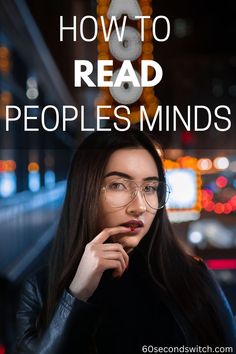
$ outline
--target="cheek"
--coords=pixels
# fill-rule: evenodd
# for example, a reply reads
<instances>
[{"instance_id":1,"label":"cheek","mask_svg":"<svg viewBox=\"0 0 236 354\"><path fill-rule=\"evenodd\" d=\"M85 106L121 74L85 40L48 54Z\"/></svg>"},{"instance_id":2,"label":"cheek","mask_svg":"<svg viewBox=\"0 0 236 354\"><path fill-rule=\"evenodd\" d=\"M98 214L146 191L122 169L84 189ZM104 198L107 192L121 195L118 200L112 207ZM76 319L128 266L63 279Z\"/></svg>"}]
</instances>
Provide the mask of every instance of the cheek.
<instances>
[{"instance_id":1,"label":"cheek","mask_svg":"<svg viewBox=\"0 0 236 354\"><path fill-rule=\"evenodd\" d=\"M101 197L99 201L98 208L98 223L100 231L107 227L109 227L113 226L112 222L114 222L114 216L111 209L107 204L103 198Z\"/></svg>"},{"instance_id":2,"label":"cheek","mask_svg":"<svg viewBox=\"0 0 236 354\"><path fill-rule=\"evenodd\" d=\"M98 205L98 213L100 217L101 215L101 218L105 216L109 211L109 210L108 206L104 197L104 195L105 194L101 193L99 198Z\"/></svg>"},{"instance_id":3,"label":"cheek","mask_svg":"<svg viewBox=\"0 0 236 354\"><path fill-rule=\"evenodd\" d=\"M102 197L100 197L98 205L98 223L99 229L105 228L104 227L104 221L106 214L105 206L104 201Z\"/></svg>"},{"instance_id":4,"label":"cheek","mask_svg":"<svg viewBox=\"0 0 236 354\"><path fill-rule=\"evenodd\" d=\"M149 214L147 220L148 230L150 228L154 219L156 215L157 214Z\"/></svg>"}]
</instances>

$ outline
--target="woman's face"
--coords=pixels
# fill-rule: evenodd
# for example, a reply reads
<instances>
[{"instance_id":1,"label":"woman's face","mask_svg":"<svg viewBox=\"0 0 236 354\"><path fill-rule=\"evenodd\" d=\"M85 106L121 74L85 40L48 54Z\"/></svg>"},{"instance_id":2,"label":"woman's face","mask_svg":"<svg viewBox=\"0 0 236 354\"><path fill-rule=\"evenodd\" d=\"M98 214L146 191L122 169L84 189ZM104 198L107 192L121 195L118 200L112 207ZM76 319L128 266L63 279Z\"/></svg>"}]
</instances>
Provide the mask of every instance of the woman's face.
<instances>
[{"instance_id":1,"label":"woman's face","mask_svg":"<svg viewBox=\"0 0 236 354\"><path fill-rule=\"evenodd\" d=\"M126 148L115 151L111 156L105 170L104 183L101 191L99 203L99 227L100 231L105 228L111 228L116 226L123 225L130 227L130 231L126 234L119 234L112 236L110 241L120 243L128 253L138 245L140 241L147 233L152 223L157 211L149 206L145 200L142 190L137 187L137 192L136 197L134 193L136 186L144 186L145 190L152 190L158 178L158 172L156 164L153 158L149 152L143 148ZM147 198L150 198L151 203L155 203L152 198L151 192L147 192Z\"/></svg>"}]
</instances>

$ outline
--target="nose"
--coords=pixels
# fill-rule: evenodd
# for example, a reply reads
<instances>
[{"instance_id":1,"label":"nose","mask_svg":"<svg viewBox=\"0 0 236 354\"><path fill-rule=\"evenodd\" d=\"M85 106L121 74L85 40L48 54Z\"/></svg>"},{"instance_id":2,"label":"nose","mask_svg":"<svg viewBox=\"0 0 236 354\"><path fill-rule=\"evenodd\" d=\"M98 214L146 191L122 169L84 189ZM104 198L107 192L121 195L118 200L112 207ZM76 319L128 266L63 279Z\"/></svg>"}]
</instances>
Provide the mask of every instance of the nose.
<instances>
[{"instance_id":1,"label":"nose","mask_svg":"<svg viewBox=\"0 0 236 354\"><path fill-rule=\"evenodd\" d=\"M131 214L132 215L139 216L146 212L147 210L146 203L143 196L141 191L137 191L137 193L134 198L127 206L127 213Z\"/></svg>"}]
</instances>

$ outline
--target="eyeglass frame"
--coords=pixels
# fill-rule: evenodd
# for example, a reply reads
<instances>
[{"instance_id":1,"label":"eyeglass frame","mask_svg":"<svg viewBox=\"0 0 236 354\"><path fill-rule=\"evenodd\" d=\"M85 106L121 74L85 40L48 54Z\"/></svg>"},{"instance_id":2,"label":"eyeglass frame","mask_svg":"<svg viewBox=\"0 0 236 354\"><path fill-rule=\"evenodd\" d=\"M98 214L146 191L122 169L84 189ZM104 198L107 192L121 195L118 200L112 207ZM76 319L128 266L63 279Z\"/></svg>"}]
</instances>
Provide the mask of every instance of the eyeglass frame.
<instances>
[{"instance_id":1,"label":"eyeglass frame","mask_svg":"<svg viewBox=\"0 0 236 354\"><path fill-rule=\"evenodd\" d=\"M143 188L143 184L146 183L144 182L140 185L139 185L133 180L120 177L116 178L114 178L111 182L116 180L120 180L127 181L134 183L136 186L134 195L129 202L121 206L113 206L111 205L112 208L121 208L127 206L133 202L137 196L138 190L140 191L142 195L144 200L149 207L154 210L160 210L164 208L169 198L169 196L170 192L171 194L170 187L165 181L153 180L153 181L161 183L167 187L166 190L166 195L168 195L168 197L165 198L166 200L164 204L164 205L157 209L152 207L146 199L145 193L142 188ZM102 191L103 190L105 190L105 194L107 189L108 184L101 186ZM149 181L145 181L147 182Z\"/></svg>"}]
</instances>

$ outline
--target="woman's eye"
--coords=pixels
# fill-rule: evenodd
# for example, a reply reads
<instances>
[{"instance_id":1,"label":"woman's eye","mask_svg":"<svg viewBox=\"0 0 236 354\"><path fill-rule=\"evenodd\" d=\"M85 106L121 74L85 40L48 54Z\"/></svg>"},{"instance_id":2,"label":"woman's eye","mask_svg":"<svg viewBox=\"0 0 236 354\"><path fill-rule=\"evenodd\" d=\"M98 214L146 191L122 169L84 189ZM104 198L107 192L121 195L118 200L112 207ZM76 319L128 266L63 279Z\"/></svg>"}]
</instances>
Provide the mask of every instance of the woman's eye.
<instances>
[{"instance_id":1,"label":"woman's eye","mask_svg":"<svg viewBox=\"0 0 236 354\"><path fill-rule=\"evenodd\" d=\"M156 193L157 192L157 188L159 187L152 185L148 185L144 187L144 192L147 193Z\"/></svg>"},{"instance_id":2,"label":"woman's eye","mask_svg":"<svg viewBox=\"0 0 236 354\"><path fill-rule=\"evenodd\" d=\"M118 182L114 182L110 184L109 187L110 190L119 190L117 191L121 190L125 190L126 188L124 184Z\"/></svg>"}]
</instances>

